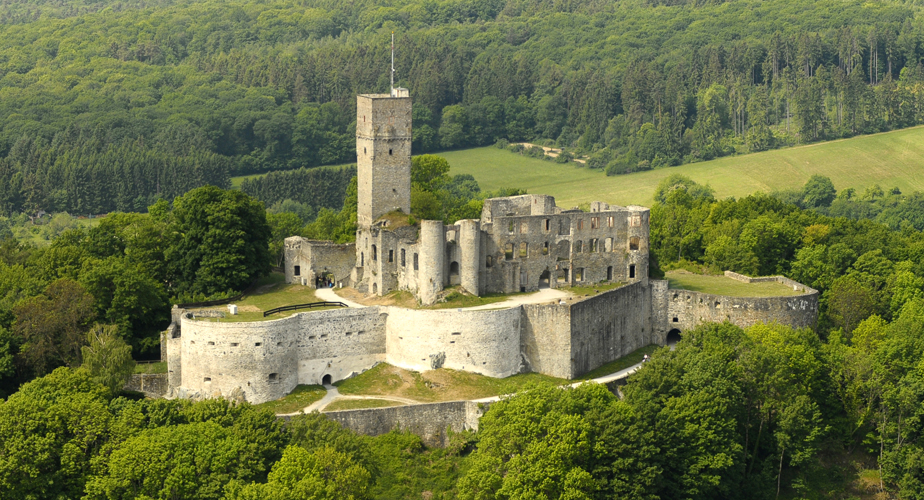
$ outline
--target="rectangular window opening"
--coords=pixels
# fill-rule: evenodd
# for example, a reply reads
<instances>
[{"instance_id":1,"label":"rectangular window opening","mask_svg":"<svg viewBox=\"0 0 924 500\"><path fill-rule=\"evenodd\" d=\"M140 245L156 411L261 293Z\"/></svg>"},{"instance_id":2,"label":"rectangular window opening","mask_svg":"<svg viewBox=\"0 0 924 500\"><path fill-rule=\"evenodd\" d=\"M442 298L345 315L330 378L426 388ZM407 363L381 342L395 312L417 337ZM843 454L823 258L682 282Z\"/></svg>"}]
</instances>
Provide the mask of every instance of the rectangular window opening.
<instances>
[{"instance_id":1,"label":"rectangular window opening","mask_svg":"<svg viewBox=\"0 0 924 500\"><path fill-rule=\"evenodd\" d=\"M413 258L413 268L415 271L418 270L419 265L418 264L418 254L416 253L414 253Z\"/></svg>"},{"instance_id":2,"label":"rectangular window opening","mask_svg":"<svg viewBox=\"0 0 924 500\"><path fill-rule=\"evenodd\" d=\"M543 245L542 254L544 255L548 255L549 253L549 244L548 242L544 242Z\"/></svg>"},{"instance_id":3,"label":"rectangular window opening","mask_svg":"<svg viewBox=\"0 0 924 500\"><path fill-rule=\"evenodd\" d=\"M294 265L293 275L296 276L300 276L300 266L296 265L295 267Z\"/></svg>"},{"instance_id":4,"label":"rectangular window opening","mask_svg":"<svg viewBox=\"0 0 924 500\"><path fill-rule=\"evenodd\" d=\"M389 253L388 262L391 263L394 261L394 252L393 250L389 250Z\"/></svg>"},{"instance_id":5,"label":"rectangular window opening","mask_svg":"<svg viewBox=\"0 0 924 500\"><path fill-rule=\"evenodd\" d=\"M545 219L544 222L545 231L547 232L550 231L550 221L549 219Z\"/></svg>"},{"instance_id":6,"label":"rectangular window opening","mask_svg":"<svg viewBox=\"0 0 924 500\"><path fill-rule=\"evenodd\" d=\"M528 255L528 243L526 242L521 242L519 246L519 257L522 258L526 258Z\"/></svg>"},{"instance_id":7,"label":"rectangular window opening","mask_svg":"<svg viewBox=\"0 0 924 500\"><path fill-rule=\"evenodd\" d=\"M629 249L632 250L639 250L639 245L640 241L639 237L631 237L629 241Z\"/></svg>"},{"instance_id":8,"label":"rectangular window opening","mask_svg":"<svg viewBox=\"0 0 924 500\"><path fill-rule=\"evenodd\" d=\"M262 346L262 342L256 342L255 345L255 347L260 347Z\"/></svg>"},{"instance_id":9,"label":"rectangular window opening","mask_svg":"<svg viewBox=\"0 0 924 500\"><path fill-rule=\"evenodd\" d=\"M406 254L405 249L401 249L401 266L404 267L406 266Z\"/></svg>"},{"instance_id":10,"label":"rectangular window opening","mask_svg":"<svg viewBox=\"0 0 924 500\"><path fill-rule=\"evenodd\" d=\"M635 278L636 272L636 267L634 264L629 266L629 278Z\"/></svg>"}]
</instances>

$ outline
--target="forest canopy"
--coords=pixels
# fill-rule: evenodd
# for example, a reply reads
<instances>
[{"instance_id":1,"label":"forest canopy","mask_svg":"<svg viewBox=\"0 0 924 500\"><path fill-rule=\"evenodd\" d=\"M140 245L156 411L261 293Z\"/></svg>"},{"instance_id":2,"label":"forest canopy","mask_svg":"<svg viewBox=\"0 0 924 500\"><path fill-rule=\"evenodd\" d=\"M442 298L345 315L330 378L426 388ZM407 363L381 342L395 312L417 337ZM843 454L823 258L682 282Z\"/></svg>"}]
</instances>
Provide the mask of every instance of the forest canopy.
<instances>
[{"instance_id":1,"label":"forest canopy","mask_svg":"<svg viewBox=\"0 0 924 500\"><path fill-rule=\"evenodd\" d=\"M231 175L353 162L355 94L387 90L390 35L395 30L397 83L410 89L414 102L414 152L527 140L558 145L589 156L588 166L616 174L804 142L875 132L924 123L924 72L920 68L924 30L915 5L894 0L875 3L791 0L715 2L608 1L562 2L527 0L353 2L349 8L330 0L304 0L296 2L208 1L44 2L5 2L0 14L0 213L48 211L82 214L137 210L205 184L227 187Z\"/></svg>"}]
</instances>

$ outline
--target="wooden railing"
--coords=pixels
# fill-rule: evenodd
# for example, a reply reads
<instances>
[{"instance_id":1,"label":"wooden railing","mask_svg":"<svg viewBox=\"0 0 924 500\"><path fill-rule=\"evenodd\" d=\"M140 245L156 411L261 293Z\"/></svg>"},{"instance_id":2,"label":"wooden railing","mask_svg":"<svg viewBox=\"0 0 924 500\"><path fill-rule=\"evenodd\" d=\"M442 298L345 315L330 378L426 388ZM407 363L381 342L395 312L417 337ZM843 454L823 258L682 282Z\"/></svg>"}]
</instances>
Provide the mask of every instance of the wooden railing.
<instances>
[{"instance_id":1,"label":"wooden railing","mask_svg":"<svg viewBox=\"0 0 924 500\"><path fill-rule=\"evenodd\" d=\"M263 312L263 317L280 312L302 309L309 309L323 307L348 307L347 305L341 302L316 302L312 303L292 305L275 308Z\"/></svg>"}]
</instances>

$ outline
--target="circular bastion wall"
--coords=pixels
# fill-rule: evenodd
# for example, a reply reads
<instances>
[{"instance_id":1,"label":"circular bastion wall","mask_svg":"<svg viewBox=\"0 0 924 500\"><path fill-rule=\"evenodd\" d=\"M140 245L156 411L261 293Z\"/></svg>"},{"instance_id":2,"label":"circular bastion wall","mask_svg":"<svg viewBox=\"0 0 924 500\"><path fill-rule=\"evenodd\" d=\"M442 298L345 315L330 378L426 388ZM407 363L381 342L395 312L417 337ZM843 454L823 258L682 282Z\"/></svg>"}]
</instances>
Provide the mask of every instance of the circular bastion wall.
<instances>
[{"instance_id":1,"label":"circular bastion wall","mask_svg":"<svg viewBox=\"0 0 924 500\"><path fill-rule=\"evenodd\" d=\"M665 332L677 330L684 332L694 328L703 323L727 321L742 328L746 328L758 323L777 323L797 328L815 328L818 312L818 291L792 281L804 291L802 295L763 297L734 297L677 289L667 289L667 326Z\"/></svg>"},{"instance_id":2,"label":"circular bastion wall","mask_svg":"<svg viewBox=\"0 0 924 500\"><path fill-rule=\"evenodd\" d=\"M520 330L521 308L473 311L455 309L443 310L415 310L393 307L387 307L388 319L386 329L386 358L389 363L406 369L420 371L443 367L477 373L493 377L505 377L518 373L521 365L520 344Z\"/></svg>"},{"instance_id":3,"label":"circular bastion wall","mask_svg":"<svg viewBox=\"0 0 924 500\"><path fill-rule=\"evenodd\" d=\"M240 395L247 401L255 404L280 398L292 391L297 384L297 350L295 344L298 320L297 316L272 321L235 323L198 320L183 316L181 326L181 354L182 385L175 392L181 397L234 397Z\"/></svg>"}]
</instances>

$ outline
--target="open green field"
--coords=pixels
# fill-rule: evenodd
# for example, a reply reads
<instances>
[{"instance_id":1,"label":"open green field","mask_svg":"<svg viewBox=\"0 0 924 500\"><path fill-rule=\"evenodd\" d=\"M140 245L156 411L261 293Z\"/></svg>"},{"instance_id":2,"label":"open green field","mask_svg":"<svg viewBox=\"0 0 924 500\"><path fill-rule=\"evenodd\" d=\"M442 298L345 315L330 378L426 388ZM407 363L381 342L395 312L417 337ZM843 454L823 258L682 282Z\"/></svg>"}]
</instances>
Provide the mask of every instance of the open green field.
<instances>
[{"instance_id":1,"label":"open green field","mask_svg":"<svg viewBox=\"0 0 924 500\"><path fill-rule=\"evenodd\" d=\"M838 190L851 187L858 189L877 183L884 189L899 187L903 192L924 191L924 126L891 132L733 157L626 175L608 177L602 172L570 164L561 164L535 159L492 147L436 153L450 161L451 174L472 174L484 190L493 190L504 187L526 188L530 193L555 195L559 206L567 208L595 200L622 205L637 204L650 206L654 190L660 180L673 173L685 174L700 184L708 184L714 188L718 198L733 196L740 197L759 191L801 187L812 174L829 176Z\"/></svg>"},{"instance_id":2,"label":"open green field","mask_svg":"<svg viewBox=\"0 0 924 500\"><path fill-rule=\"evenodd\" d=\"M790 287L780 283L772 282L746 283L728 278L724 276L694 274L683 270L674 270L666 273L666 279L668 280L670 289L680 289L734 297L756 297L789 296L802 294L804 292L794 290Z\"/></svg>"}]
</instances>

